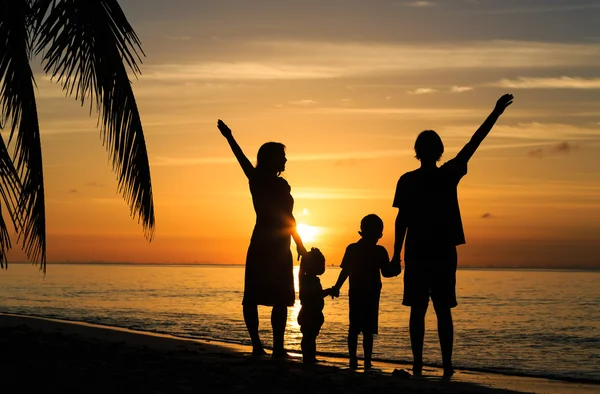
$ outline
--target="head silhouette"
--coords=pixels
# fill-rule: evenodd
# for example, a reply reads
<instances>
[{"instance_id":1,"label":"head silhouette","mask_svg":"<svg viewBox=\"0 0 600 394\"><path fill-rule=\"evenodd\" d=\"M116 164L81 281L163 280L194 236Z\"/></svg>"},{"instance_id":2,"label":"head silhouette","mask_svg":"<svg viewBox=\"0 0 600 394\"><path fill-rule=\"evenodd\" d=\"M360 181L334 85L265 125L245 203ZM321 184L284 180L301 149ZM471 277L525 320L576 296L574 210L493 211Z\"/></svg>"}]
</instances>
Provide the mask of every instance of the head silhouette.
<instances>
[{"instance_id":1,"label":"head silhouette","mask_svg":"<svg viewBox=\"0 0 600 394\"><path fill-rule=\"evenodd\" d=\"M376 242L382 237L384 225L382 219L378 216L374 214L370 214L366 216L361 220L359 235L360 234L363 239L371 240Z\"/></svg>"},{"instance_id":2,"label":"head silhouette","mask_svg":"<svg viewBox=\"0 0 600 394\"><path fill-rule=\"evenodd\" d=\"M317 276L323 274L325 270L325 257L318 248L311 248L311 250L303 257L301 262L303 270L306 276Z\"/></svg>"},{"instance_id":3,"label":"head silhouette","mask_svg":"<svg viewBox=\"0 0 600 394\"><path fill-rule=\"evenodd\" d=\"M285 154L285 145L275 142L267 142L259 148L257 156L257 169L266 173L278 175L285 170L285 164L287 160Z\"/></svg>"},{"instance_id":4,"label":"head silhouette","mask_svg":"<svg viewBox=\"0 0 600 394\"><path fill-rule=\"evenodd\" d=\"M439 161L444 151L444 146L440 137L434 130L425 130L419 134L415 142L414 148L415 152L415 156L418 160L428 162L435 162Z\"/></svg>"}]
</instances>

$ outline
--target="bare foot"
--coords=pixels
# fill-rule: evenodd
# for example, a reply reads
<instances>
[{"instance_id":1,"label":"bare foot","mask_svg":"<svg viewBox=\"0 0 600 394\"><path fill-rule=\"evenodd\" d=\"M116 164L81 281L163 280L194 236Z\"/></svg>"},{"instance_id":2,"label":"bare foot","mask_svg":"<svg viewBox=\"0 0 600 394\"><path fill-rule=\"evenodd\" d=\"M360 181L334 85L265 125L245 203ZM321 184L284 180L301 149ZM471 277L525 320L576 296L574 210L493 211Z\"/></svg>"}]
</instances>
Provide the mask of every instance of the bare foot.
<instances>
[{"instance_id":1,"label":"bare foot","mask_svg":"<svg viewBox=\"0 0 600 394\"><path fill-rule=\"evenodd\" d=\"M409 379L411 378L411 374L407 371L403 369L394 369L391 376L396 377L403 379Z\"/></svg>"},{"instance_id":2,"label":"bare foot","mask_svg":"<svg viewBox=\"0 0 600 394\"><path fill-rule=\"evenodd\" d=\"M260 357L268 355L262 346L260 347L253 348L252 352L252 356L255 357Z\"/></svg>"},{"instance_id":3,"label":"bare foot","mask_svg":"<svg viewBox=\"0 0 600 394\"><path fill-rule=\"evenodd\" d=\"M446 381L450 381L453 375L456 373L454 369L450 368L448 369L444 369L444 374L443 372L442 380Z\"/></svg>"},{"instance_id":4,"label":"bare foot","mask_svg":"<svg viewBox=\"0 0 600 394\"><path fill-rule=\"evenodd\" d=\"M271 356L272 359L283 360L289 359L292 357L284 350L274 350Z\"/></svg>"}]
</instances>

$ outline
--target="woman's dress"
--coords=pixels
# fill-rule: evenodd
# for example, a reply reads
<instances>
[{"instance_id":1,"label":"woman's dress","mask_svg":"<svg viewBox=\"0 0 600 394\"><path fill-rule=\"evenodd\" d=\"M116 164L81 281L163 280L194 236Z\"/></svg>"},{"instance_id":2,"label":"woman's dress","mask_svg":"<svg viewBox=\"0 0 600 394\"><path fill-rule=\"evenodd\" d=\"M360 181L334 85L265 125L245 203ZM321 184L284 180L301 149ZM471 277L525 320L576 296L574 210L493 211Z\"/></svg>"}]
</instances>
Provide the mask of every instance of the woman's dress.
<instances>
[{"instance_id":1,"label":"woman's dress","mask_svg":"<svg viewBox=\"0 0 600 394\"><path fill-rule=\"evenodd\" d=\"M256 217L256 221L246 259L244 295L243 304L252 305L281 306L293 306L295 301L295 295L293 273L293 257L290 249L291 243L291 232L295 225L292 212L294 202L290 192L291 188L285 179L273 175L269 176L261 174L257 169L249 181Z\"/></svg>"}]
</instances>

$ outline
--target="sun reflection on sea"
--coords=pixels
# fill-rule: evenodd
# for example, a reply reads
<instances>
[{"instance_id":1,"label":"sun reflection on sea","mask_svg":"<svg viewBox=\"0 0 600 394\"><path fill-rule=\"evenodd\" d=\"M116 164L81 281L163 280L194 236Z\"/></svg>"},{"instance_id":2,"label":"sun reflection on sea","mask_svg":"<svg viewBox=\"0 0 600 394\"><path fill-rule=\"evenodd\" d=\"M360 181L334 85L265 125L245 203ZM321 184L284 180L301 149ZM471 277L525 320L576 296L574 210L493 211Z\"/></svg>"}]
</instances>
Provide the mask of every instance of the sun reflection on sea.
<instances>
[{"instance_id":1,"label":"sun reflection on sea","mask_svg":"<svg viewBox=\"0 0 600 394\"><path fill-rule=\"evenodd\" d=\"M296 343L300 343L302 335L300 332L300 327L297 321L298 316L301 306L298 293L299 286L298 281L298 276L299 266L294 266L294 280L296 292L296 299L293 307L289 308L288 310L287 327L285 333L285 344Z\"/></svg>"}]
</instances>

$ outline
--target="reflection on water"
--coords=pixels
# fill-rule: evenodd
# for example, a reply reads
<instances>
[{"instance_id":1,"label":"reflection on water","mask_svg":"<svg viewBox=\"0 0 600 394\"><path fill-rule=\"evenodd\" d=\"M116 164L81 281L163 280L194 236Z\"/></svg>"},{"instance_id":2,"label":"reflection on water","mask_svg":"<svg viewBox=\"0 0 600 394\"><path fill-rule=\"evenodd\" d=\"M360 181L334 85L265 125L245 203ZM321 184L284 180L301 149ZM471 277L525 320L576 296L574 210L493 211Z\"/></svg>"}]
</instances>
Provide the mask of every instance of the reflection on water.
<instances>
[{"instance_id":1,"label":"reflection on water","mask_svg":"<svg viewBox=\"0 0 600 394\"><path fill-rule=\"evenodd\" d=\"M243 267L193 266L115 266L93 265L51 265L45 280L35 268L28 265L11 265L8 271L0 271L0 311L48 316L196 337L214 338L249 343L242 316ZM597 366L600 359L600 272L586 272L483 270L459 270L458 277L459 306L454 310L456 335L455 358L457 366L539 374L600 379ZM380 308L380 332L374 345L374 357L398 360L411 360L408 327L408 308L402 306L402 277L384 280ZM339 299L325 298L325 322L318 340L318 350L346 354L346 338L348 323L347 282ZM426 321L425 357L428 363L440 363L435 317L432 307ZM287 348L299 350L301 337L297 320L300 304L298 300L289 310L286 343ZM270 308L259 307L261 337L267 346L271 343ZM328 267L321 279L324 288L333 286L340 269ZM297 267L295 273L297 290Z\"/></svg>"}]
</instances>

